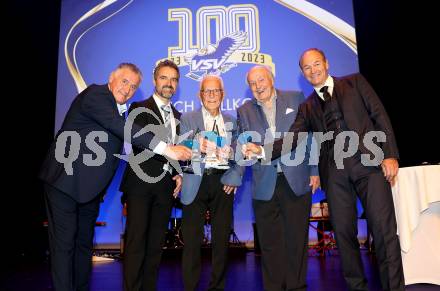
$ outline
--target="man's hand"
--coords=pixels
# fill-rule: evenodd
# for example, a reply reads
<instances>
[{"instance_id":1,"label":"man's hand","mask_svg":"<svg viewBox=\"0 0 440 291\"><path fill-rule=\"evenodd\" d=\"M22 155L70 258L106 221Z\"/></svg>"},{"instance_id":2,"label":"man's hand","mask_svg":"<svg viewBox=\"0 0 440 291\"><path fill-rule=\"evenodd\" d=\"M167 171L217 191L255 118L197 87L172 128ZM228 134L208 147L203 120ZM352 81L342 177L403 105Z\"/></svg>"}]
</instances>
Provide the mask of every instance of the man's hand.
<instances>
[{"instance_id":1,"label":"man's hand","mask_svg":"<svg viewBox=\"0 0 440 291\"><path fill-rule=\"evenodd\" d=\"M237 187L236 186L224 185L223 190L225 193L229 195L230 194L233 192L235 194L237 190Z\"/></svg>"},{"instance_id":2,"label":"man's hand","mask_svg":"<svg viewBox=\"0 0 440 291\"><path fill-rule=\"evenodd\" d=\"M178 175L175 175L172 179L176 182L176 186L173 192L173 197L176 198L177 198L178 195L182 187L182 176Z\"/></svg>"},{"instance_id":3,"label":"man's hand","mask_svg":"<svg viewBox=\"0 0 440 291\"><path fill-rule=\"evenodd\" d=\"M217 148L216 155L217 153L217 156L225 160L229 159L230 155L231 155L232 149L229 145L226 145L221 148Z\"/></svg>"},{"instance_id":4,"label":"man's hand","mask_svg":"<svg viewBox=\"0 0 440 291\"><path fill-rule=\"evenodd\" d=\"M320 180L319 176L310 176L310 182L309 187L310 185L312 189L312 193L313 195L320 186Z\"/></svg>"},{"instance_id":5,"label":"man's hand","mask_svg":"<svg viewBox=\"0 0 440 291\"><path fill-rule=\"evenodd\" d=\"M190 159L192 154L192 153L191 149L187 148L186 146L180 145L176 145L174 146L168 145L165 149L163 154L168 157L174 160L178 160L185 161Z\"/></svg>"},{"instance_id":6,"label":"man's hand","mask_svg":"<svg viewBox=\"0 0 440 291\"><path fill-rule=\"evenodd\" d=\"M241 150L243 155L248 158L250 158L253 156L258 155L256 156L261 155L262 151L261 146L251 143L247 143L243 145L242 146Z\"/></svg>"},{"instance_id":7,"label":"man's hand","mask_svg":"<svg viewBox=\"0 0 440 291\"><path fill-rule=\"evenodd\" d=\"M398 162L396 159L392 158L387 158L382 161L381 165L384 176L388 182L392 185L394 184L394 180L398 173L399 167Z\"/></svg>"},{"instance_id":8,"label":"man's hand","mask_svg":"<svg viewBox=\"0 0 440 291\"><path fill-rule=\"evenodd\" d=\"M210 153L215 152L217 146L215 145L217 144L203 137L200 137L199 139L200 149L201 153Z\"/></svg>"}]
</instances>

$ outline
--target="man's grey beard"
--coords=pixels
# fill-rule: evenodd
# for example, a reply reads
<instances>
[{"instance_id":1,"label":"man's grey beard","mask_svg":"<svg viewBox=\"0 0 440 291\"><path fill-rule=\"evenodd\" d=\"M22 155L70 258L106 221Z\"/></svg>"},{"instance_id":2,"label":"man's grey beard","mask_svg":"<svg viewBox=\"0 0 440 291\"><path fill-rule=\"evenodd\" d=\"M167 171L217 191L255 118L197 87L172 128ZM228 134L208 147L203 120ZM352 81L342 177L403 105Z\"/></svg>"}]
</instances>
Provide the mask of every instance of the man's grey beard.
<instances>
[{"instance_id":1,"label":"man's grey beard","mask_svg":"<svg viewBox=\"0 0 440 291\"><path fill-rule=\"evenodd\" d=\"M169 94L165 94L163 88L161 88L163 89L159 91L155 90L155 93L161 97L168 99L172 99L171 98L174 94L175 93L174 89L171 89L170 93Z\"/></svg>"}]
</instances>

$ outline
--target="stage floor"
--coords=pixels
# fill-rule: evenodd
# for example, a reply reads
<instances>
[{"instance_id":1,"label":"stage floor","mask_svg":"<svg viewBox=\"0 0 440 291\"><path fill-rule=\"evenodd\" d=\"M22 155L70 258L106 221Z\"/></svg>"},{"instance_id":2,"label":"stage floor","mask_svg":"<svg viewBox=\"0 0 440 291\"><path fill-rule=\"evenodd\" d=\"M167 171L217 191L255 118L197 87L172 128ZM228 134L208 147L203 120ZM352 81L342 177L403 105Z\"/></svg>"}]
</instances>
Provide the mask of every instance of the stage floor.
<instances>
[{"instance_id":1,"label":"stage floor","mask_svg":"<svg viewBox=\"0 0 440 291\"><path fill-rule=\"evenodd\" d=\"M231 250L228 270L226 291L263 291L260 264L261 257L251 251ZM314 291L342 291L346 289L341 270L340 259L335 250L331 255L321 257L313 255L309 256L308 277L307 275L308 286L307 290ZM47 261L38 263L22 263L2 275L0 290L30 290L34 291L47 290L52 290L49 271L49 265ZM91 291L122 291L122 261L115 260L106 262L94 262L91 286ZM180 250L165 250L160 270L158 291L183 291L181 272ZM374 255L362 250L362 258L370 290L381 290L376 263ZM206 290L208 284L210 272L210 258L208 250L204 250L203 267L200 282L199 290ZM407 290L416 291L429 291L440 290L440 286L418 285L407 286Z\"/></svg>"}]
</instances>

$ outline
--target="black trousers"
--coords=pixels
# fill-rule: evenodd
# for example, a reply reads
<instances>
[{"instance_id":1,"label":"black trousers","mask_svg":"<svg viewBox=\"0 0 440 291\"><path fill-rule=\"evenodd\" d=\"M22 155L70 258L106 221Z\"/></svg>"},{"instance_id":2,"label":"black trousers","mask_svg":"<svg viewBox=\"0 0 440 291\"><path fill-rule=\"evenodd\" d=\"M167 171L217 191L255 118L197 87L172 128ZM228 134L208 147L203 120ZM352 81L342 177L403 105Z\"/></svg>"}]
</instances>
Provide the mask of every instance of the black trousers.
<instances>
[{"instance_id":1,"label":"black trousers","mask_svg":"<svg viewBox=\"0 0 440 291\"><path fill-rule=\"evenodd\" d=\"M375 244L376 255L378 260L382 287L385 290L404 290L404 279L400 247L397 235L397 229L391 189L390 184L386 181L380 168L363 166L357 158L344 159L344 169L337 169L333 165L329 172L328 188L326 193L329 206L329 212L341 258L344 278L350 290L368 290L360 254L358 239L356 198L356 194L360 199L366 214L368 225L372 231Z\"/></svg>"},{"instance_id":2,"label":"black trousers","mask_svg":"<svg viewBox=\"0 0 440 291\"><path fill-rule=\"evenodd\" d=\"M305 290L306 286L307 264L307 248L308 240L309 218L311 206L311 193L301 196L296 196L288 184L287 180L283 174L279 174L277 178L275 189L272 199L268 201L258 200L253 200L253 204L258 232L258 237L262 253L262 267L264 290L268 291L293 290Z\"/></svg>"},{"instance_id":3,"label":"black trousers","mask_svg":"<svg viewBox=\"0 0 440 291\"><path fill-rule=\"evenodd\" d=\"M54 289L58 291L84 290L89 290L89 279L91 274L94 228L99 212L100 196L87 203L79 203L65 193L45 183L44 187L47 213L48 217L48 228L50 252L51 264L51 271Z\"/></svg>"},{"instance_id":4,"label":"black trousers","mask_svg":"<svg viewBox=\"0 0 440 291\"><path fill-rule=\"evenodd\" d=\"M139 192L126 192L127 214L123 270L124 276L124 290L131 291L155 291L157 288L157 281L163 246L173 202L173 198L172 194L175 187L175 183L172 179L170 175L166 175L162 180L155 184L146 185L145 191Z\"/></svg>"},{"instance_id":5,"label":"black trousers","mask_svg":"<svg viewBox=\"0 0 440 291\"><path fill-rule=\"evenodd\" d=\"M188 205L183 205L182 222L182 231L184 243L184 247L182 259L182 264L183 278L185 291L191 291L196 290L199 280L201 269L201 247L204 235L205 212L209 207L211 218L211 228L212 232L211 236L212 248L212 268L209 286L209 290L223 290L225 285L225 280L227 260L227 254L232 222L232 217L234 194L226 194L223 190L223 186L220 181L222 174L207 175L205 174L202 179L200 187L194 201Z\"/></svg>"}]
</instances>

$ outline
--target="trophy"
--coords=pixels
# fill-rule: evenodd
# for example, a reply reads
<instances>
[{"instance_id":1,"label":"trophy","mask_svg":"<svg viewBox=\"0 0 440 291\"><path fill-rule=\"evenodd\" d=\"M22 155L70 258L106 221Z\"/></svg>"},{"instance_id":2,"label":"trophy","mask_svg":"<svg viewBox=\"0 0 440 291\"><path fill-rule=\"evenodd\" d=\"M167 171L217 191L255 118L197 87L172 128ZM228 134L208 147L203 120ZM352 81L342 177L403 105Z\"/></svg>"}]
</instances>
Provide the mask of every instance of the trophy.
<instances>
[{"instance_id":1,"label":"trophy","mask_svg":"<svg viewBox=\"0 0 440 291\"><path fill-rule=\"evenodd\" d=\"M200 146L198 141L199 137L200 129L199 131L198 127L195 133L192 138L188 138L184 140L183 140L181 144L192 150L192 156L190 160L182 162L181 167L182 167L182 171L186 173L194 173L194 170L192 166L192 162L201 162L200 157L199 148Z\"/></svg>"}]
</instances>

